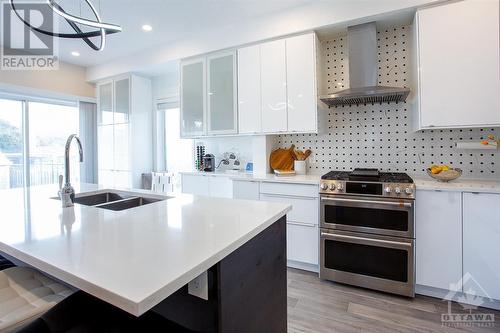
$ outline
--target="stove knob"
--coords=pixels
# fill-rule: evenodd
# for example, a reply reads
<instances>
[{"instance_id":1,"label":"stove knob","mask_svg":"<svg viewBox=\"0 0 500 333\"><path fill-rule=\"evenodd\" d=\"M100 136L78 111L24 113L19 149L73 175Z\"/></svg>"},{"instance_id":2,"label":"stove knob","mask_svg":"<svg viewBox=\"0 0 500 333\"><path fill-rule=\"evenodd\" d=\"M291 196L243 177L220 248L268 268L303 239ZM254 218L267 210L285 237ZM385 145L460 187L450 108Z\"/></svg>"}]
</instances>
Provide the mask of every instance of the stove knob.
<instances>
[{"instance_id":1,"label":"stove knob","mask_svg":"<svg viewBox=\"0 0 500 333\"><path fill-rule=\"evenodd\" d=\"M337 185L337 190L340 191L344 190L343 189L343 185L344 184L340 183Z\"/></svg>"},{"instance_id":2,"label":"stove knob","mask_svg":"<svg viewBox=\"0 0 500 333\"><path fill-rule=\"evenodd\" d=\"M322 190L327 190L328 189L328 185L325 183L321 183L320 188Z\"/></svg>"},{"instance_id":3,"label":"stove knob","mask_svg":"<svg viewBox=\"0 0 500 333\"><path fill-rule=\"evenodd\" d=\"M398 187L397 186L394 190L397 195L401 194L401 189Z\"/></svg>"},{"instance_id":4,"label":"stove knob","mask_svg":"<svg viewBox=\"0 0 500 333\"><path fill-rule=\"evenodd\" d=\"M411 187L407 187L405 190L405 192L407 195L411 195L413 193L413 189Z\"/></svg>"},{"instance_id":5,"label":"stove knob","mask_svg":"<svg viewBox=\"0 0 500 333\"><path fill-rule=\"evenodd\" d=\"M330 190L333 191L335 190L336 186L336 185L332 183L329 187Z\"/></svg>"},{"instance_id":6,"label":"stove knob","mask_svg":"<svg viewBox=\"0 0 500 333\"><path fill-rule=\"evenodd\" d=\"M390 194L392 191L392 189L388 186L384 189L385 193Z\"/></svg>"}]
</instances>

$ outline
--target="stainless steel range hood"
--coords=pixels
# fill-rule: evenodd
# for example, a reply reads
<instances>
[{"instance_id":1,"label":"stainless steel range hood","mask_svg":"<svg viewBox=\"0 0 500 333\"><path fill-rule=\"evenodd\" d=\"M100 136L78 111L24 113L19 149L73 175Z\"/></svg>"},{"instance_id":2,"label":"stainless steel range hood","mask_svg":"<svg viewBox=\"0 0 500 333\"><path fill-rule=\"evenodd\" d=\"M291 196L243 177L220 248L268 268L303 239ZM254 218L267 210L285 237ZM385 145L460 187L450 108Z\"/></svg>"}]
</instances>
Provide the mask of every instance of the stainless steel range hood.
<instances>
[{"instance_id":1,"label":"stainless steel range hood","mask_svg":"<svg viewBox=\"0 0 500 333\"><path fill-rule=\"evenodd\" d=\"M321 101L330 106L358 104L382 102L396 102L405 101L410 91L408 88L378 86L378 60L376 22L369 23L348 27L348 34L347 38L349 47L349 74L350 88L333 94L320 96Z\"/></svg>"}]
</instances>

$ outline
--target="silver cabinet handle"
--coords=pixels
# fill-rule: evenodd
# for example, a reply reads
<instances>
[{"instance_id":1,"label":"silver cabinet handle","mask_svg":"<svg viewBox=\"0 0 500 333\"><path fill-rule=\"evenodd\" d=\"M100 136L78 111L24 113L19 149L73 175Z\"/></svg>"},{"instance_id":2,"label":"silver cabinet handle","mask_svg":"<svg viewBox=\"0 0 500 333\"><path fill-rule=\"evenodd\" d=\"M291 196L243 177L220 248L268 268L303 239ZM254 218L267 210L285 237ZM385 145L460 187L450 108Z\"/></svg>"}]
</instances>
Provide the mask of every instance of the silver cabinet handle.
<instances>
[{"instance_id":1,"label":"silver cabinet handle","mask_svg":"<svg viewBox=\"0 0 500 333\"><path fill-rule=\"evenodd\" d=\"M410 208L412 207L412 203L408 202L399 202L387 201L365 200L358 199L340 198L332 198L324 197L320 199L323 201L339 202L342 203L342 202L349 203L365 203L370 204L383 205L399 207L406 207Z\"/></svg>"},{"instance_id":2,"label":"silver cabinet handle","mask_svg":"<svg viewBox=\"0 0 500 333\"><path fill-rule=\"evenodd\" d=\"M299 222L291 221L287 221L287 224L295 225L299 226L312 227L316 227L317 225L318 224L309 223Z\"/></svg>"},{"instance_id":3,"label":"silver cabinet handle","mask_svg":"<svg viewBox=\"0 0 500 333\"><path fill-rule=\"evenodd\" d=\"M289 198L294 199L311 200L315 200L318 198L314 197L310 197L293 195L276 194L264 193L266 192L262 192L259 194L266 196L280 198Z\"/></svg>"},{"instance_id":4,"label":"silver cabinet handle","mask_svg":"<svg viewBox=\"0 0 500 333\"><path fill-rule=\"evenodd\" d=\"M378 243L390 245L404 247L409 248L413 247L411 243L399 242L380 239L374 239L362 237L345 235L327 233L323 232L321 232L321 236L330 238L335 239L341 241L347 240L347 241L351 240L355 240L363 242L374 243Z\"/></svg>"}]
</instances>

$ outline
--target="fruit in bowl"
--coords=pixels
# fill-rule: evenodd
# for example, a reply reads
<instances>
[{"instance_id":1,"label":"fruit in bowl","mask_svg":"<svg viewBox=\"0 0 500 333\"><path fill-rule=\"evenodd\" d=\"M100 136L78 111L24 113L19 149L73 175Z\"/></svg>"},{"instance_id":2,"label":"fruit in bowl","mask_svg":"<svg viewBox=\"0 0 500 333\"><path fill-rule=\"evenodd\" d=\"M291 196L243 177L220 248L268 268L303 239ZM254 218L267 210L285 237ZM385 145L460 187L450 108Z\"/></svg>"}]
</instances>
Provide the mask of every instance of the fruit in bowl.
<instances>
[{"instance_id":1,"label":"fruit in bowl","mask_svg":"<svg viewBox=\"0 0 500 333\"><path fill-rule=\"evenodd\" d=\"M462 170L457 168L451 168L450 166L446 165L433 165L427 169L427 173L433 178L439 181L445 182L450 181L456 179L460 177L462 173Z\"/></svg>"}]
</instances>

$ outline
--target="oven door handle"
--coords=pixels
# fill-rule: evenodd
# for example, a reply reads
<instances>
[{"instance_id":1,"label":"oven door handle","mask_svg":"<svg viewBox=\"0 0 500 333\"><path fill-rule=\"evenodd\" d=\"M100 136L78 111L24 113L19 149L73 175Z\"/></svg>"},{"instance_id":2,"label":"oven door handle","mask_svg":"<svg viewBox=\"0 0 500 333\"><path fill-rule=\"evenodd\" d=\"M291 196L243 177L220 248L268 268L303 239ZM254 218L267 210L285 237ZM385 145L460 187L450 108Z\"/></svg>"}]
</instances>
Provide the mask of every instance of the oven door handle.
<instances>
[{"instance_id":1,"label":"oven door handle","mask_svg":"<svg viewBox=\"0 0 500 333\"><path fill-rule=\"evenodd\" d=\"M336 198L322 197L321 200L322 201L336 202L343 203L363 203L377 205L384 205L396 207L402 207L411 208L413 203L401 201L398 202L394 201L382 201L372 200L358 199L340 198Z\"/></svg>"},{"instance_id":2,"label":"oven door handle","mask_svg":"<svg viewBox=\"0 0 500 333\"><path fill-rule=\"evenodd\" d=\"M380 239L374 239L356 236L336 234L321 232L321 236L340 241L356 241L360 243L379 244L384 244L390 246L395 246L407 248L411 248L413 246L412 243L392 241L388 240Z\"/></svg>"}]
</instances>

